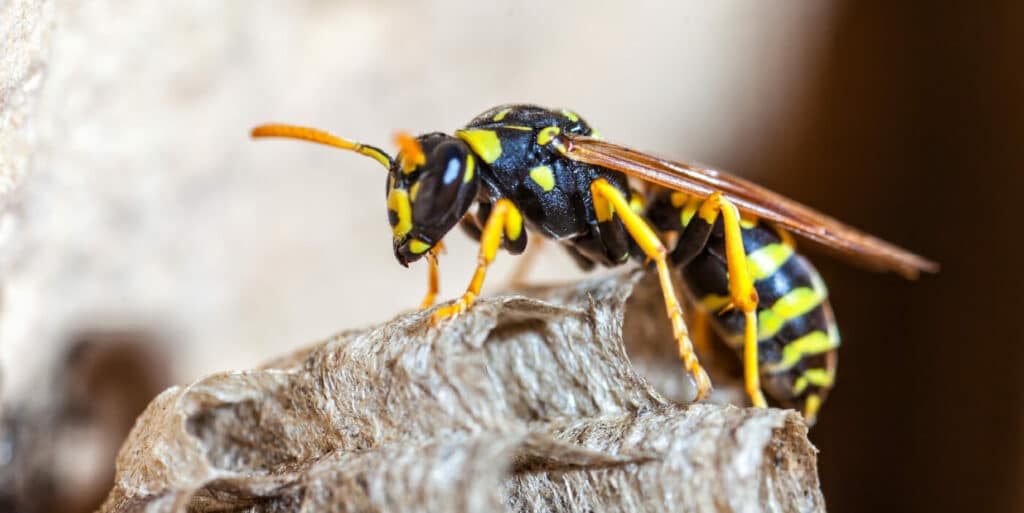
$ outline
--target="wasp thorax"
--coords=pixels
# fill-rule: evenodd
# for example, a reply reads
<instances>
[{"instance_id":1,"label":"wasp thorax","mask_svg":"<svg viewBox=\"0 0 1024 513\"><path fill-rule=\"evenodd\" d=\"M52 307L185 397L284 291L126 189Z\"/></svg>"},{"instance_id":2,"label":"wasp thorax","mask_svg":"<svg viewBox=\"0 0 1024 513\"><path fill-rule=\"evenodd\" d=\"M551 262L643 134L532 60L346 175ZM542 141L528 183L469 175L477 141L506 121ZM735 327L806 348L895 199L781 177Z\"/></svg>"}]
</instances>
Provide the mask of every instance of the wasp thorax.
<instances>
[{"instance_id":1,"label":"wasp thorax","mask_svg":"<svg viewBox=\"0 0 1024 513\"><path fill-rule=\"evenodd\" d=\"M398 142L401 149L390 171L388 181L388 212L393 234L395 256L401 264L405 265L420 258L437 244L459 221L466 213L476 197L479 188L476 170L478 163L469 147L460 139L440 133L432 133L412 139L399 136Z\"/></svg>"}]
</instances>

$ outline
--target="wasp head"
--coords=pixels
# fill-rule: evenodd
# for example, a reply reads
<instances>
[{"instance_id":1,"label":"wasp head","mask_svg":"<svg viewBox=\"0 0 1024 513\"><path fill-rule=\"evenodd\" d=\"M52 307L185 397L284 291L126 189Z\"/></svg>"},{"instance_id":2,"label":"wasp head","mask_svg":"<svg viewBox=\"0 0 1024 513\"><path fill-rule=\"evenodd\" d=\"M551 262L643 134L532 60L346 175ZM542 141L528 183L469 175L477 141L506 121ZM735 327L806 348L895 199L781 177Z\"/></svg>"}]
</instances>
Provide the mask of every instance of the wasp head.
<instances>
[{"instance_id":1,"label":"wasp head","mask_svg":"<svg viewBox=\"0 0 1024 513\"><path fill-rule=\"evenodd\" d=\"M466 143L455 137L439 133L431 133L416 138L403 134L396 136L400 151L390 168L387 185L388 216L393 232L394 253L400 264L405 265L420 258L429 251L455 226L471 207L479 188L476 158Z\"/></svg>"}]
</instances>

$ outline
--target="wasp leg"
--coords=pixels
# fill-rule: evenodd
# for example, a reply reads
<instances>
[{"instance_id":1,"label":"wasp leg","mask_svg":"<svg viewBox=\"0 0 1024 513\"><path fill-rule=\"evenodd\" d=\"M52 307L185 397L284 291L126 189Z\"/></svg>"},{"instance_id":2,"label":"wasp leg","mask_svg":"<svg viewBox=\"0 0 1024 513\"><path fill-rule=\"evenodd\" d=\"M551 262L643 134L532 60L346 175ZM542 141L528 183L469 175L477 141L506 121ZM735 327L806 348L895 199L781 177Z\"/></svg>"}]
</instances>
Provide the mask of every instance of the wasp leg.
<instances>
[{"instance_id":1,"label":"wasp leg","mask_svg":"<svg viewBox=\"0 0 1024 513\"><path fill-rule=\"evenodd\" d=\"M714 225L720 213L723 220L725 246L731 302L723 311L738 307L744 314L745 321L743 361L746 390L754 407L766 407L767 403L761 390L759 370L757 313L758 297L748 267L747 259L742 239L739 210L722 193L716 192L705 200L698 211L698 217L709 225Z\"/></svg>"},{"instance_id":2,"label":"wasp leg","mask_svg":"<svg viewBox=\"0 0 1024 513\"><path fill-rule=\"evenodd\" d=\"M712 333L708 314L694 305L688 304L687 313L691 314L687 322L692 328L691 332L692 334L691 338L694 342L695 348L698 354L707 362L713 356L712 337ZM711 367L714 368L714 361L711 361Z\"/></svg>"},{"instance_id":3,"label":"wasp leg","mask_svg":"<svg viewBox=\"0 0 1024 513\"><path fill-rule=\"evenodd\" d=\"M604 179L597 179L590 186L599 223L610 220L614 214L618 214L628 232L649 259L655 263L662 289L667 313L678 345L679 357L683 361L684 367L694 378L697 388L697 400L704 399L711 391L711 382L699 362L688 334L681 307L672 283L667 257L667 250L654 231L642 217L631 208L629 202L621 191Z\"/></svg>"},{"instance_id":4,"label":"wasp leg","mask_svg":"<svg viewBox=\"0 0 1024 513\"><path fill-rule=\"evenodd\" d=\"M511 241L515 241L522 237L524 231L522 216L517 207L510 200L502 198L496 202L482 230L480 241L480 252L478 258L478 264L472 280L461 298L452 304L439 309L432 315L435 323L455 316L466 310L479 295L486 275L487 268L494 259L497 251L502 244L503 236Z\"/></svg>"},{"instance_id":5,"label":"wasp leg","mask_svg":"<svg viewBox=\"0 0 1024 513\"><path fill-rule=\"evenodd\" d=\"M425 255L429 265L428 284L428 289L419 309L425 309L432 306L439 291L439 269L438 256L444 249L443 244L439 242Z\"/></svg>"}]
</instances>

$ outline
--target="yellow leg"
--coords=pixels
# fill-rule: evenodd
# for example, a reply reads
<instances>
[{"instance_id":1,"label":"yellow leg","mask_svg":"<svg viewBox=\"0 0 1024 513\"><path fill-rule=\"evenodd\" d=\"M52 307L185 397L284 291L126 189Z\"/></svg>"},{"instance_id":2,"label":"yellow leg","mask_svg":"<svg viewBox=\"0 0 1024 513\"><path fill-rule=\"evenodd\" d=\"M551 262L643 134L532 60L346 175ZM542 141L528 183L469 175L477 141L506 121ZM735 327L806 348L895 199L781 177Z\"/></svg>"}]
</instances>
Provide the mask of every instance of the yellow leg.
<instances>
[{"instance_id":1,"label":"yellow leg","mask_svg":"<svg viewBox=\"0 0 1024 513\"><path fill-rule=\"evenodd\" d=\"M696 350L698 354L704 357L706 362L713 355L712 346L710 321L708 314L698 308L688 304L688 312L692 312L689 324L693 327L691 339L694 341ZM712 361L712 367L714 366Z\"/></svg>"},{"instance_id":2,"label":"yellow leg","mask_svg":"<svg viewBox=\"0 0 1024 513\"><path fill-rule=\"evenodd\" d=\"M672 325L673 333L678 345L679 357L683 361L684 367L694 378L697 388L697 400L704 399L711 391L711 381L699 362L688 334L681 307L672 284L670 270L667 260L667 250L654 231L642 217L630 208L630 204L621 191L602 178L591 183L591 190L599 220L610 217L612 212L618 214L628 232L646 254L649 260L654 261L656 265L668 316Z\"/></svg>"},{"instance_id":3,"label":"yellow leg","mask_svg":"<svg viewBox=\"0 0 1024 513\"><path fill-rule=\"evenodd\" d=\"M732 302L728 308L739 308L745 315L744 352L743 358L746 390L754 406L766 408L767 404L761 390L759 378L757 311L758 297L748 270L746 254L743 246L739 210L720 193L713 193L701 206L698 215L708 222L713 223L720 212L723 218L730 295Z\"/></svg>"},{"instance_id":4,"label":"yellow leg","mask_svg":"<svg viewBox=\"0 0 1024 513\"><path fill-rule=\"evenodd\" d=\"M426 256L429 266L428 283L428 290L419 309L425 309L430 307L434 304L436 296L439 291L439 271L438 256L444 250L442 242L438 242L428 253Z\"/></svg>"},{"instance_id":5,"label":"yellow leg","mask_svg":"<svg viewBox=\"0 0 1024 513\"><path fill-rule=\"evenodd\" d=\"M477 267L473 277L466 291L461 298L452 304L439 309L432 315L435 323L455 316L466 310L479 295L486 275L487 268L494 259L497 251L501 245L503 235L514 241L521 235L523 227L521 214L515 205L508 199L501 199L496 202L484 227L480 239L481 244Z\"/></svg>"}]
</instances>

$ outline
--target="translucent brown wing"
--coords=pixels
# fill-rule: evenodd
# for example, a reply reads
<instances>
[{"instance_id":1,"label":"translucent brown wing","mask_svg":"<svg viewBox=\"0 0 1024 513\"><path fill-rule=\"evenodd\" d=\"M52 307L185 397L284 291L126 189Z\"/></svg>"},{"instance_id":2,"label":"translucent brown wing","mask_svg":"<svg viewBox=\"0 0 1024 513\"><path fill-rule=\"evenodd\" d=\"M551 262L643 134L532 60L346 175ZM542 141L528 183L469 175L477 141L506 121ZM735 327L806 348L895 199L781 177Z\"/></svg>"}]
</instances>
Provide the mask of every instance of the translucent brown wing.
<instances>
[{"instance_id":1,"label":"translucent brown wing","mask_svg":"<svg viewBox=\"0 0 1024 513\"><path fill-rule=\"evenodd\" d=\"M694 165L670 161L620 146L590 138L563 136L564 154L571 159L619 171L668 188L704 197L719 190L743 211L759 218L774 222L796 233L834 249L872 268L895 271L908 278L916 278L920 272L938 272L938 264L858 230L786 197L747 181L723 172Z\"/></svg>"}]
</instances>

